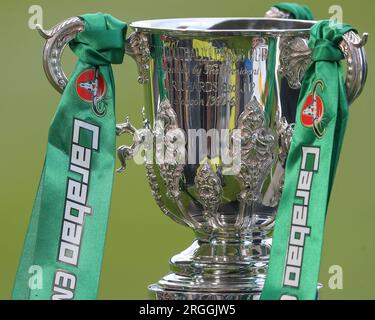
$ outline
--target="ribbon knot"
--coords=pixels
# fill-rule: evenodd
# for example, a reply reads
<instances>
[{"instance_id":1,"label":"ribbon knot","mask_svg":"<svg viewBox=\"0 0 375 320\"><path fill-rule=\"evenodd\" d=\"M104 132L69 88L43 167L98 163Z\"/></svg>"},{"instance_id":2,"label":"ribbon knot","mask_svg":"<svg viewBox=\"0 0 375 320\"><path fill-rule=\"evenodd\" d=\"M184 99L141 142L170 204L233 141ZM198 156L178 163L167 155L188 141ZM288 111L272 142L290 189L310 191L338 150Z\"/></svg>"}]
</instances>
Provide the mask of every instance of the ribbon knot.
<instances>
[{"instance_id":1,"label":"ribbon knot","mask_svg":"<svg viewBox=\"0 0 375 320\"><path fill-rule=\"evenodd\" d=\"M332 41L325 39L317 39L312 53L312 60L315 61L339 61L343 59L344 58L343 54L337 45L332 42Z\"/></svg>"},{"instance_id":2,"label":"ribbon knot","mask_svg":"<svg viewBox=\"0 0 375 320\"><path fill-rule=\"evenodd\" d=\"M339 48L339 44L342 39L342 36L347 32L354 29L351 26L343 24L341 25L335 24L329 20L323 20L318 23L311 28L310 34L309 47L313 49L312 55L312 59L314 62L319 61L339 61L344 58L343 54Z\"/></svg>"},{"instance_id":3,"label":"ribbon knot","mask_svg":"<svg viewBox=\"0 0 375 320\"><path fill-rule=\"evenodd\" d=\"M123 62L125 50L124 48L125 36L127 29L127 25L123 22L107 14L98 13L94 14L86 15L85 26L85 30L77 34L75 38L69 44L72 50L81 62L87 63L91 65L99 65L120 64Z\"/></svg>"}]
</instances>

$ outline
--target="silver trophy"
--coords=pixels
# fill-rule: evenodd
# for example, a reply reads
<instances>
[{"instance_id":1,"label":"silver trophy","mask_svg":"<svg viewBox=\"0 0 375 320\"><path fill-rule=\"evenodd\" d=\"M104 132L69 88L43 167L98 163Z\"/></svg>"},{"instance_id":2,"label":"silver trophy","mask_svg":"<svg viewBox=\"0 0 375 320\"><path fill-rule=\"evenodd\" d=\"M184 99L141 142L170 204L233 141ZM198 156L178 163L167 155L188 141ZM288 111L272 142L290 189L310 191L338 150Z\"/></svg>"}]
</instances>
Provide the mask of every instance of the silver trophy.
<instances>
[{"instance_id":1,"label":"silver trophy","mask_svg":"<svg viewBox=\"0 0 375 320\"><path fill-rule=\"evenodd\" d=\"M176 137L167 132L195 132L182 159L162 162L152 161L146 163L147 175L153 196L163 213L177 222L194 230L196 238L190 247L170 259L171 272L149 288L158 299L206 299L245 300L258 299L264 284L272 241L271 235L283 185L284 169L293 132L293 124L301 81L310 62L311 52L308 46L309 30L316 22L290 19L290 15L272 7L265 18L202 18L153 20L133 22L130 26L134 31L126 41L126 53L135 59L139 72L138 82L145 88L144 128L138 130L128 121L116 127L118 135L128 133L133 135L133 145L121 146L117 151L124 170L127 160L134 156L141 145L145 146L145 129L164 138L165 153L174 155ZM79 17L73 17L59 24L51 30L38 30L46 39L43 58L45 71L52 85L61 93L68 82L61 66L61 56L66 44L85 27ZM353 32L348 32L339 46L346 57L346 85L348 101L352 103L359 95L365 84L367 71L366 56L363 47L367 39L367 33L361 37ZM212 143L214 139L218 145L227 144L232 159L232 166ZM144 148L155 156L158 151L153 142ZM240 145L239 153L234 154L231 148L236 143ZM215 133L229 131L229 140ZM241 159L233 171L233 163L239 159Z\"/></svg>"}]
</instances>

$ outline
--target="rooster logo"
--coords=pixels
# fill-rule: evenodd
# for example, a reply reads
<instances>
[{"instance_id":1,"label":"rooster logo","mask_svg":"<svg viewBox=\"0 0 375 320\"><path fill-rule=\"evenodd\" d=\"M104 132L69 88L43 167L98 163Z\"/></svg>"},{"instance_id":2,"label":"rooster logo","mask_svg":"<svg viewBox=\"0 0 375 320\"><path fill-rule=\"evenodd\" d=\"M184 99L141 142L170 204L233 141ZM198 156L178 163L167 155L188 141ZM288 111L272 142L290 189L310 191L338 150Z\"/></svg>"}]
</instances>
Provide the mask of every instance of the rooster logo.
<instances>
[{"instance_id":1,"label":"rooster logo","mask_svg":"<svg viewBox=\"0 0 375 320\"><path fill-rule=\"evenodd\" d=\"M318 97L317 90L319 86L323 91L324 87L324 83L319 79L315 84L313 88L312 92L307 98L303 107L301 114L301 120L302 124L306 127L311 127L318 138L322 138L325 132L325 129L321 129L321 125L320 124L323 118L324 112L324 105L322 100L319 95Z\"/></svg>"},{"instance_id":2,"label":"rooster logo","mask_svg":"<svg viewBox=\"0 0 375 320\"><path fill-rule=\"evenodd\" d=\"M98 116L104 116L106 112L106 107L101 103L106 92L106 84L103 77L100 73L98 68L97 68L84 71L77 79L76 84L76 89L78 94L80 98L86 102L91 103L94 113Z\"/></svg>"}]
</instances>

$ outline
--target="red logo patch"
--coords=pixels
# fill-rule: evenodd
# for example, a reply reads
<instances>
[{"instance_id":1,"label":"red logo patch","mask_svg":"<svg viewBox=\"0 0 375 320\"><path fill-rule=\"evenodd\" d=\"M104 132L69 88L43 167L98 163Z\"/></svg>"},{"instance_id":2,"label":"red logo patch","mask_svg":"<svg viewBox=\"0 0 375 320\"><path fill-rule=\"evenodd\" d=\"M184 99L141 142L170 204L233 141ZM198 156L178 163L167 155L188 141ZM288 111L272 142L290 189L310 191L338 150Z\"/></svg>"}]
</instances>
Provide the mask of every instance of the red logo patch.
<instances>
[{"instance_id":1,"label":"red logo patch","mask_svg":"<svg viewBox=\"0 0 375 320\"><path fill-rule=\"evenodd\" d=\"M317 88L320 87L323 91L324 85L323 81L319 80L315 83L312 92L307 98L303 106L301 113L301 121L304 126L308 127L312 127L318 134L320 130L318 126L321 121L322 121L324 113L324 104L321 98L317 94Z\"/></svg>"},{"instance_id":2,"label":"red logo patch","mask_svg":"<svg viewBox=\"0 0 375 320\"><path fill-rule=\"evenodd\" d=\"M313 127L314 123L316 125L320 123L323 117L324 111L324 105L322 100L318 95L310 94L307 98L302 109L301 116L301 121L304 126L309 127Z\"/></svg>"},{"instance_id":3,"label":"red logo patch","mask_svg":"<svg viewBox=\"0 0 375 320\"><path fill-rule=\"evenodd\" d=\"M85 71L79 75L76 81L76 90L79 97L86 102L95 104L102 99L106 92L106 84L103 77L99 72L98 69L91 69Z\"/></svg>"}]
</instances>

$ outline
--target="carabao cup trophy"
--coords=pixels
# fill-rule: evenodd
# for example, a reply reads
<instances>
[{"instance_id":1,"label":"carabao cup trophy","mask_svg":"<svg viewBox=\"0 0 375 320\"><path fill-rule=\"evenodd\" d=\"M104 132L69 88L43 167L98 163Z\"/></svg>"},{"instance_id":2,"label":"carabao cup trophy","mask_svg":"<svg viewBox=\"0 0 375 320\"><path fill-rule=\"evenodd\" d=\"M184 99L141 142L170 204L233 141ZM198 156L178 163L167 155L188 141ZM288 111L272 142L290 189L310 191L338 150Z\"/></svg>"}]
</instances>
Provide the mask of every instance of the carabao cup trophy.
<instances>
[{"instance_id":1,"label":"carabao cup trophy","mask_svg":"<svg viewBox=\"0 0 375 320\"><path fill-rule=\"evenodd\" d=\"M196 238L190 247L170 259L171 272L148 289L159 299L248 299L258 299L262 291L268 266L274 221L283 186L285 165L293 133L297 100L302 78L311 60L311 50L308 46L309 30L317 22L291 19L288 14L273 7L264 18L207 18L151 20L135 22L129 25L134 31L126 41L126 53L135 59L139 72L138 82L144 87L145 106L142 112L144 127L138 130L128 121L116 126L118 135L125 133L133 135L133 145L118 148L118 154L124 169L127 160L133 158L142 145L145 153L150 152L155 160L160 150L151 142L159 137L165 145L165 157L175 155L180 134L189 141L183 147L185 154L176 161L146 161L147 175L153 196L163 213L177 222L194 230ZM61 57L64 47L84 26L80 18L70 18L49 31L42 32L47 41L44 50L44 68L49 79L57 90L62 91L68 81L61 67ZM357 98L365 84L367 69L366 57L363 47L367 38L351 31L345 34L340 47L346 59L346 89L349 105ZM152 132L153 138L146 137L146 131ZM224 154L221 150L226 144L228 152ZM309 112L314 113L313 104Z\"/></svg>"}]
</instances>

